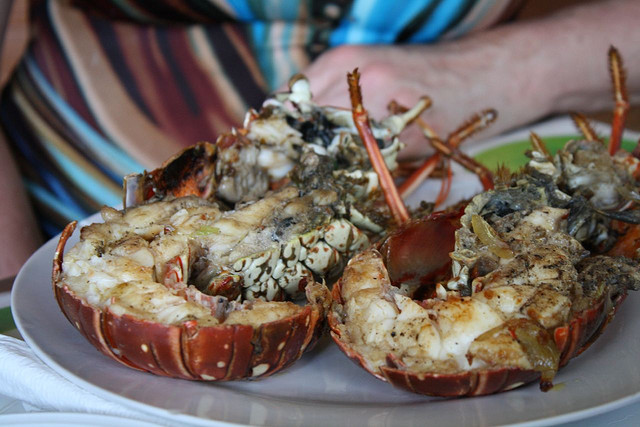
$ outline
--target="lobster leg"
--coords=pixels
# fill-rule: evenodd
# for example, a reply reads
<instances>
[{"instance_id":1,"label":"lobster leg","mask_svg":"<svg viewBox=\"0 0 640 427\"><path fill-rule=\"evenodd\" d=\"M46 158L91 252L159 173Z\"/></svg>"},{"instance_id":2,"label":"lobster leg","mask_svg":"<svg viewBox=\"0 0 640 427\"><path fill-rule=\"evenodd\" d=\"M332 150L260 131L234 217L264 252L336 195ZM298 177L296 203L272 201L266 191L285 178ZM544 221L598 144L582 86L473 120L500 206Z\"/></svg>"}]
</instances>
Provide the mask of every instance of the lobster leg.
<instances>
[{"instance_id":1,"label":"lobster leg","mask_svg":"<svg viewBox=\"0 0 640 427\"><path fill-rule=\"evenodd\" d=\"M447 198L450 192L452 183L453 175L451 167L451 160L447 157L444 162L445 164L445 175L442 180L441 187L440 191L434 203L435 207L441 205Z\"/></svg>"},{"instance_id":2,"label":"lobster leg","mask_svg":"<svg viewBox=\"0 0 640 427\"><path fill-rule=\"evenodd\" d=\"M493 188L493 177L488 169L462 153L458 149L462 142L474 134L485 128L496 119L497 115L495 110L489 109L475 116L455 131L449 135L446 142L442 142L431 128L419 118L416 121L422 129L424 135L434 146L438 152L429 157L400 187L399 191L402 197L406 197L412 193L426 177L430 175L441 160L443 154L448 157L451 157L473 172L478 174L485 190ZM451 176L450 164L447 164L446 176ZM444 197L446 200L446 194L441 193L438 198ZM435 145L446 148L439 150ZM446 184L443 188L450 188Z\"/></svg>"},{"instance_id":3,"label":"lobster leg","mask_svg":"<svg viewBox=\"0 0 640 427\"><path fill-rule=\"evenodd\" d=\"M439 138L436 132L423 120L419 117L416 117L415 120L419 125L422 131L426 138ZM405 114L410 111L407 107L401 105L394 100L389 103L387 108L394 114ZM431 104L431 99L425 96L421 100L425 99L429 101L429 107Z\"/></svg>"},{"instance_id":4,"label":"lobster leg","mask_svg":"<svg viewBox=\"0 0 640 427\"><path fill-rule=\"evenodd\" d=\"M401 184L398 190L402 198L405 198L414 192L425 179L431 175L441 161L442 157L440 153L436 153L432 155Z\"/></svg>"},{"instance_id":5,"label":"lobster leg","mask_svg":"<svg viewBox=\"0 0 640 427\"><path fill-rule=\"evenodd\" d=\"M464 167L478 176L485 190L489 190L494 188L494 180L493 175L489 169L472 158L463 153L457 148L453 149L440 141L436 140L432 140L431 143L434 148L439 152L448 157L450 157Z\"/></svg>"},{"instance_id":6,"label":"lobster leg","mask_svg":"<svg viewBox=\"0 0 640 427\"><path fill-rule=\"evenodd\" d=\"M399 224L406 222L409 218L409 214L405 205L398 192L392 177L379 150L379 148L371 129L368 115L362 104L362 98L361 89L359 83L359 73L356 68L352 73L348 73L347 77L353 114L354 123L367 150L371 163L379 178L381 187L388 205L395 220Z\"/></svg>"},{"instance_id":7,"label":"lobster leg","mask_svg":"<svg viewBox=\"0 0 640 427\"><path fill-rule=\"evenodd\" d=\"M419 167L399 186L398 191L403 199L407 197L414 192L425 179L430 176L441 161L442 158L439 152L432 155ZM427 139L439 138L433 129L424 121L418 117L415 120L420 127L423 133ZM402 106L395 101L391 101L388 106L389 110L396 114L402 113L408 111L407 107Z\"/></svg>"},{"instance_id":8,"label":"lobster leg","mask_svg":"<svg viewBox=\"0 0 640 427\"><path fill-rule=\"evenodd\" d=\"M485 190L493 189L494 185L493 177L490 171L483 165L477 162L457 149L461 143L476 133L484 129L497 119L497 113L494 109L483 110L480 114L474 115L471 119L447 137L448 146L453 148L453 158L468 169L477 174ZM470 169L466 164L472 166Z\"/></svg>"},{"instance_id":9,"label":"lobster leg","mask_svg":"<svg viewBox=\"0 0 640 427\"><path fill-rule=\"evenodd\" d=\"M573 121L576 126L580 131L586 140L591 141L596 141L600 140L595 132L589 123L585 116L579 113L572 113L571 117Z\"/></svg>"},{"instance_id":10,"label":"lobster leg","mask_svg":"<svg viewBox=\"0 0 640 427\"><path fill-rule=\"evenodd\" d=\"M609 50L609 56L610 70L614 88L614 96L615 106L612 125L611 136L609 144L609 151L610 155L615 154L620 148L622 136L627 114L630 107L626 85L626 79L622 61L619 52L612 46Z\"/></svg>"},{"instance_id":11,"label":"lobster leg","mask_svg":"<svg viewBox=\"0 0 640 427\"><path fill-rule=\"evenodd\" d=\"M553 162L553 159L546 146L545 142L534 132L530 132L530 140L535 151L541 152L549 162Z\"/></svg>"},{"instance_id":12,"label":"lobster leg","mask_svg":"<svg viewBox=\"0 0 640 427\"><path fill-rule=\"evenodd\" d=\"M487 109L478 114L474 115L470 120L465 123L448 137L447 141L451 147L456 148L466 139L489 126L497 117L497 112L493 109Z\"/></svg>"},{"instance_id":13,"label":"lobster leg","mask_svg":"<svg viewBox=\"0 0 640 427\"><path fill-rule=\"evenodd\" d=\"M432 105L432 100L427 96L422 96L416 105L410 109L406 108L396 108L397 104L393 100L389 105L388 109L394 114L384 119L382 123L394 133L398 134L411 123L417 120L421 121L419 117L422 113Z\"/></svg>"}]
</instances>

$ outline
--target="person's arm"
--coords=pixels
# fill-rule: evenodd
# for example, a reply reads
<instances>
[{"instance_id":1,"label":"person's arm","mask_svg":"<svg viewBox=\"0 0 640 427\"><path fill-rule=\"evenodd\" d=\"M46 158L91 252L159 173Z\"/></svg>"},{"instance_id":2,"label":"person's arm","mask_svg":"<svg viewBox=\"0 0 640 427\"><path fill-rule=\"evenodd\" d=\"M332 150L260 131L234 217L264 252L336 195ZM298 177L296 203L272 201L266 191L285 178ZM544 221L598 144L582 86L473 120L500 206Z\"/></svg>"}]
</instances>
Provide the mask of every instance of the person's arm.
<instances>
[{"instance_id":1,"label":"person's arm","mask_svg":"<svg viewBox=\"0 0 640 427\"><path fill-rule=\"evenodd\" d=\"M365 107L376 117L384 117L387 103L392 99L409 106L422 95L429 95L435 103L423 116L443 137L463 121L482 109L495 108L498 112L498 120L481 135L490 136L554 113L573 111L587 112L613 107L611 81L609 76L607 51L611 45L616 46L622 55L628 75L628 86L632 103L640 98L640 2L636 0L609 0L569 8L539 20L515 22L458 40L435 45L407 46L344 46L328 52L317 59L304 73L309 77L316 101L322 104L349 106L345 73L356 67L360 69ZM414 144L409 154L426 150L424 144Z\"/></svg>"},{"instance_id":2,"label":"person's arm","mask_svg":"<svg viewBox=\"0 0 640 427\"><path fill-rule=\"evenodd\" d=\"M23 264L42 242L42 238L31 207L28 201L23 183L21 179L4 135L0 131L0 279L15 275ZM13 3L19 9L11 9L12 2L3 0L0 4L0 46L2 46L2 55L0 59L0 77L1 83L5 82L6 78L13 68L26 44L27 25L26 20L27 7L24 1ZM7 33L7 23L14 26Z\"/></svg>"},{"instance_id":3,"label":"person's arm","mask_svg":"<svg viewBox=\"0 0 640 427\"><path fill-rule=\"evenodd\" d=\"M0 134L0 264L0 279L15 275L23 264L42 242L42 238L31 207L28 201L24 187L4 137Z\"/></svg>"}]
</instances>

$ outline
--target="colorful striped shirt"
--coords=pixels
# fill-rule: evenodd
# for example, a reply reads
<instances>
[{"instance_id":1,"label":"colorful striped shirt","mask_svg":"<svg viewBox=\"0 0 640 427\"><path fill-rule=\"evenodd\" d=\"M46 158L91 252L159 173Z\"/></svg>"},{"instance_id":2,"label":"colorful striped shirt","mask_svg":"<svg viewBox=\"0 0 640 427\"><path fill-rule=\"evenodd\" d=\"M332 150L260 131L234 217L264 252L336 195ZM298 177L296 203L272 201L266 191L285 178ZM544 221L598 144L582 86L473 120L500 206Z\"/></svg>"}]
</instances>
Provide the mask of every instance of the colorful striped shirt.
<instances>
[{"instance_id":1,"label":"colorful striped shirt","mask_svg":"<svg viewBox=\"0 0 640 427\"><path fill-rule=\"evenodd\" d=\"M399 2L382 0L277 0L74 0L67 2L50 0L35 2L31 14L34 37L10 84L5 88L0 105L0 120L10 140L39 219L46 234L54 235L69 221L86 217L104 205L119 206L123 175L153 169L182 148L204 140L213 141L220 134L241 123L247 108L259 106L267 93L277 88L326 50L344 44L430 43L437 40L454 38L489 27L509 15L518 1L482 0L420 0Z\"/></svg>"}]
</instances>

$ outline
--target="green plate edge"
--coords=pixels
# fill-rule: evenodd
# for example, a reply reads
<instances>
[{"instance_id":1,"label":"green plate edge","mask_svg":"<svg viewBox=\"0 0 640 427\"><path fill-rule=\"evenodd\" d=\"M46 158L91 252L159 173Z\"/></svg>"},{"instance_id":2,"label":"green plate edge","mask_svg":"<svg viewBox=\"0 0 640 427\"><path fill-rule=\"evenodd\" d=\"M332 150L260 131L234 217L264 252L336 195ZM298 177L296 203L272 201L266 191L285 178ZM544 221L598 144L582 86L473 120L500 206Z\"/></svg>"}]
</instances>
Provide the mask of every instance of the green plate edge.
<instances>
[{"instance_id":1,"label":"green plate edge","mask_svg":"<svg viewBox=\"0 0 640 427\"><path fill-rule=\"evenodd\" d=\"M531 144L529 140L520 140L502 144L496 147L488 149L476 155L475 159L492 170L496 170L498 165L505 165L512 169L516 169L525 165L529 159L526 157L525 152L531 149ZM553 154L570 140L580 138L580 135L557 135L559 136L543 137L542 138L551 154ZM629 140L622 141L622 148L630 152L635 148L636 142Z\"/></svg>"},{"instance_id":2,"label":"green plate edge","mask_svg":"<svg viewBox=\"0 0 640 427\"><path fill-rule=\"evenodd\" d=\"M3 333L12 330L16 329L16 327L12 316L10 307L0 308L0 333Z\"/></svg>"}]
</instances>

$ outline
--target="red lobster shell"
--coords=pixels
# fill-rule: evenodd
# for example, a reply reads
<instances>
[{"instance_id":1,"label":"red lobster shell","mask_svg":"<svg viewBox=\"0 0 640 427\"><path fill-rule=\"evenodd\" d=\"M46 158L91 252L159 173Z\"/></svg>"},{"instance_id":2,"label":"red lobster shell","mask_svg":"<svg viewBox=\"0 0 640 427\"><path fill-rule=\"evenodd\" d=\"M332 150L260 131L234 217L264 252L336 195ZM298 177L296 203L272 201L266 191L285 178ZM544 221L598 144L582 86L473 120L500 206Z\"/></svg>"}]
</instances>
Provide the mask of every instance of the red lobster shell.
<instances>
[{"instance_id":1,"label":"red lobster shell","mask_svg":"<svg viewBox=\"0 0 640 427\"><path fill-rule=\"evenodd\" d=\"M268 376L288 366L297 360L316 343L325 325L324 321L330 298L325 286L315 283L308 285L306 293L309 303L288 317L254 326L242 324L207 326L199 326L196 320L186 321L179 325L169 325L137 318L128 314L118 315L107 309L102 310L93 306L77 295L61 280L64 247L76 227L75 221L65 228L56 249L53 265L53 289L60 308L70 322L101 352L112 359L129 367L159 375L194 380L221 381Z\"/></svg>"},{"instance_id":2,"label":"red lobster shell","mask_svg":"<svg viewBox=\"0 0 640 427\"><path fill-rule=\"evenodd\" d=\"M370 249L354 257L345 271L345 276L333 286L332 294L334 307L327 317L332 338L342 351L353 361L379 379L398 387L416 393L434 396L451 397L486 395L509 390L540 379L541 371L504 366L446 374L435 372L428 373L411 371L405 367L392 355L387 355L387 366L383 366L378 370L373 369L365 356L355 349L343 332L342 312L344 301L342 293L343 281L353 264L366 257L381 257L376 249ZM621 293L612 302L607 294L603 295L592 307L575 314L567 324L553 329L552 338L560 353L560 367L565 365L573 358L588 348L602 332L614 315L615 311L625 298L627 293Z\"/></svg>"}]
</instances>

